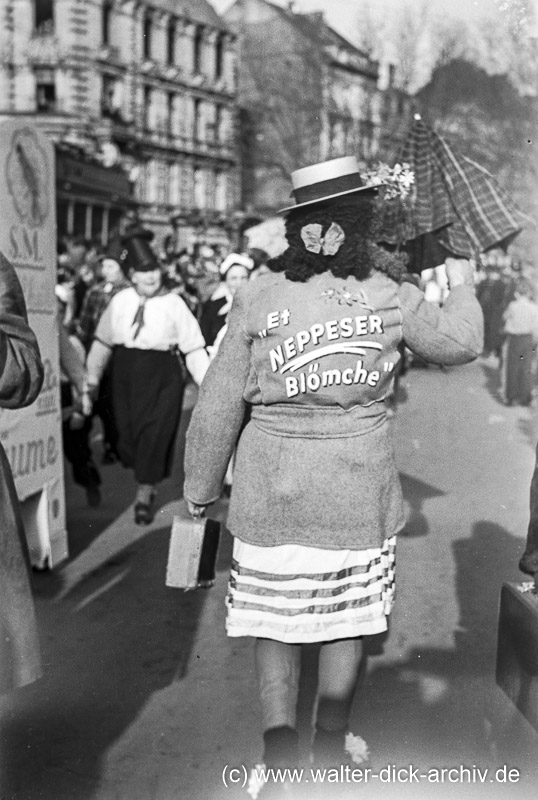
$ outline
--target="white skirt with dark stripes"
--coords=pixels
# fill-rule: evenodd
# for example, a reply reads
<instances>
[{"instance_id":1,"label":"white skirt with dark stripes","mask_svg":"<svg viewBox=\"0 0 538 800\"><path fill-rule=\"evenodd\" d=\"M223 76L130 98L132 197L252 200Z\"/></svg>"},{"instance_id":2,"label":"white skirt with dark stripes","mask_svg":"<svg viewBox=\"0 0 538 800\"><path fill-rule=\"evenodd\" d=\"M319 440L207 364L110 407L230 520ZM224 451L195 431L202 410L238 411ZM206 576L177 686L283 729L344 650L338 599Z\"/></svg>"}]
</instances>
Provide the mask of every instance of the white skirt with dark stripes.
<instances>
[{"instance_id":1,"label":"white skirt with dark stripes","mask_svg":"<svg viewBox=\"0 0 538 800\"><path fill-rule=\"evenodd\" d=\"M233 560L226 603L228 611L226 623L228 636L251 636L267 638L289 643L304 643L349 638L380 633L387 629L387 617L390 613L394 596L396 535L386 539L382 547L362 550L329 550L289 544L280 546L262 547L246 543L236 538L234 542Z\"/></svg>"}]
</instances>

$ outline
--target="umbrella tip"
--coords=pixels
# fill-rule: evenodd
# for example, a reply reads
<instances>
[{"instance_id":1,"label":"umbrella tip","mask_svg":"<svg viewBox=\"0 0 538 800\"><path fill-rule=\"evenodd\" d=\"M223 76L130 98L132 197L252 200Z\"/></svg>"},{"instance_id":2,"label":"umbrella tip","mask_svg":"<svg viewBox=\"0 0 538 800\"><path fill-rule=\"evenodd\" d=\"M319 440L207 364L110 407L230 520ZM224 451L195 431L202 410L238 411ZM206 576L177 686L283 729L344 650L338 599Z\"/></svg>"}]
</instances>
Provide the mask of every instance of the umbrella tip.
<instances>
[{"instance_id":1,"label":"umbrella tip","mask_svg":"<svg viewBox=\"0 0 538 800\"><path fill-rule=\"evenodd\" d=\"M417 120L417 121L422 119L420 114L419 113L415 113L414 115L414 119Z\"/></svg>"}]
</instances>

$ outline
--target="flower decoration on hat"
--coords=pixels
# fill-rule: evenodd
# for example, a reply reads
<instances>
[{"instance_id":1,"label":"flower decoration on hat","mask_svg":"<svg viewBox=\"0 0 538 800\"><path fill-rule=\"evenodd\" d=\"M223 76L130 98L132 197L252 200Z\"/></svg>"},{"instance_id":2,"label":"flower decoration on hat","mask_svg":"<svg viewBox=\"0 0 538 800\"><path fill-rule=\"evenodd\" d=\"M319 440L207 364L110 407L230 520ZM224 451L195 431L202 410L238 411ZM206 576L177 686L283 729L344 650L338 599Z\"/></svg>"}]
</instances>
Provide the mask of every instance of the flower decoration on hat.
<instances>
[{"instance_id":1,"label":"flower decoration on hat","mask_svg":"<svg viewBox=\"0 0 538 800\"><path fill-rule=\"evenodd\" d=\"M376 167L360 174L367 186L376 187L376 186L383 187L385 199L389 200L398 198L404 200L410 195L415 179L414 173L410 168L408 163L398 163L391 167L387 163L379 162Z\"/></svg>"},{"instance_id":2,"label":"flower decoration on hat","mask_svg":"<svg viewBox=\"0 0 538 800\"><path fill-rule=\"evenodd\" d=\"M322 225L315 223L308 224L301 229L301 237L307 250L317 254L323 251L323 255L328 255L332 256L336 254L345 240L345 234L341 226L336 223L332 222L324 237L322 234Z\"/></svg>"}]
</instances>

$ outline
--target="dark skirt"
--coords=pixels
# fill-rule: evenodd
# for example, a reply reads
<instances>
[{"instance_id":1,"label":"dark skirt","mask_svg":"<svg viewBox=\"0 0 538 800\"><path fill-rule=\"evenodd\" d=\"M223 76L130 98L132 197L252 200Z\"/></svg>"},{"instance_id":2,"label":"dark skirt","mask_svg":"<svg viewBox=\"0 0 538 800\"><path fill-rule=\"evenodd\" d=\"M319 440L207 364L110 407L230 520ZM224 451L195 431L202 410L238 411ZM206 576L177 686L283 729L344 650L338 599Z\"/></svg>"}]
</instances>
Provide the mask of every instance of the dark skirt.
<instances>
[{"instance_id":1,"label":"dark skirt","mask_svg":"<svg viewBox=\"0 0 538 800\"><path fill-rule=\"evenodd\" d=\"M114 349L112 365L112 387L114 412L118 433L118 450L123 467L134 468L136 482L153 485L170 476L175 440L179 424L184 387L183 376L177 356L168 351L143 350L119 346Z\"/></svg>"}]
</instances>

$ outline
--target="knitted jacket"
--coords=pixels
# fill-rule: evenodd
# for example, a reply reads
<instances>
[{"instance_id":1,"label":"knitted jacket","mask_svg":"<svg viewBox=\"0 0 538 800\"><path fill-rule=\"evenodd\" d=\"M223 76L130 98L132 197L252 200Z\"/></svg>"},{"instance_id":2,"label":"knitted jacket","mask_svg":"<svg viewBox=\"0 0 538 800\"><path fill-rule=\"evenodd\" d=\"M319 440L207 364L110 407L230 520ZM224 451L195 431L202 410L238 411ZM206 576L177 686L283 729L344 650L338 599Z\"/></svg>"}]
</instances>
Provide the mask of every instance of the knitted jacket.
<instances>
[{"instance_id":1,"label":"knitted jacket","mask_svg":"<svg viewBox=\"0 0 538 800\"><path fill-rule=\"evenodd\" d=\"M404 525L403 505L384 400L390 389L399 356L398 345L402 340L421 357L438 364L463 364L476 358L482 350L482 312L471 288L455 287L442 309L426 302L421 291L407 282L400 286L380 272L365 280L338 279L328 272L302 283L288 281L282 273L262 276L237 292L229 318L229 327L218 354L206 375L187 435L184 496L197 504L208 504L217 499L248 408L252 417L241 434L237 450L228 525L233 535L257 545L299 544L340 549L376 547Z\"/></svg>"}]
</instances>

